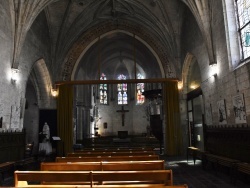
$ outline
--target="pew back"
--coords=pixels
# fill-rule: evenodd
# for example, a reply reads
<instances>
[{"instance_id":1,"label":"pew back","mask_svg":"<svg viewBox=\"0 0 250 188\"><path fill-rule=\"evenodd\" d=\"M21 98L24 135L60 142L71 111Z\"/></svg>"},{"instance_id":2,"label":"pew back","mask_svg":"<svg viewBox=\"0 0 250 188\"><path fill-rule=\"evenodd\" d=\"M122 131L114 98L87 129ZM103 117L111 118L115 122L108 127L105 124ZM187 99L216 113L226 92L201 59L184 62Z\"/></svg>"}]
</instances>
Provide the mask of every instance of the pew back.
<instances>
[{"instance_id":1,"label":"pew back","mask_svg":"<svg viewBox=\"0 0 250 188\"><path fill-rule=\"evenodd\" d=\"M144 155L140 156L106 156L88 157L56 157L56 162L89 162L106 161L142 161L155 160L159 160L159 156L157 155Z\"/></svg>"},{"instance_id":2,"label":"pew back","mask_svg":"<svg viewBox=\"0 0 250 188\"><path fill-rule=\"evenodd\" d=\"M79 185L84 184L89 185L92 187L93 185L104 184L118 185L123 184L156 184L173 185L173 181L172 170L148 170L146 171L88 171L15 171L14 176L15 174L15 187L23 186L25 182L35 182L38 184L56 185L54 184L63 185Z\"/></svg>"},{"instance_id":3,"label":"pew back","mask_svg":"<svg viewBox=\"0 0 250 188\"><path fill-rule=\"evenodd\" d=\"M153 161L120 161L106 162L102 162L102 170L106 171L117 170L123 170L121 171L128 170L164 170L165 168L164 164L164 160L157 160Z\"/></svg>"},{"instance_id":4,"label":"pew back","mask_svg":"<svg viewBox=\"0 0 250 188\"><path fill-rule=\"evenodd\" d=\"M129 151L127 152L120 151L116 152L85 152L69 153L66 155L69 157L80 157L78 156L85 157L106 156L126 156L131 155L135 156L148 155L153 155L157 154L153 151Z\"/></svg>"},{"instance_id":5,"label":"pew back","mask_svg":"<svg viewBox=\"0 0 250 188\"><path fill-rule=\"evenodd\" d=\"M129 185L93 185L92 187L97 188L188 188L188 186L186 184L182 185L175 185L171 186L160 184L131 184ZM26 185L28 184L19 187L34 188L68 188L89 188L92 186L88 185Z\"/></svg>"},{"instance_id":6,"label":"pew back","mask_svg":"<svg viewBox=\"0 0 250 188\"><path fill-rule=\"evenodd\" d=\"M126 152L122 151L108 152L103 151L105 152L98 152L94 151L96 152L85 152L69 153L68 152L67 157L87 157L104 156L121 156L134 155L132 156L141 155L153 155L157 154L153 151L124 151Z\"/></svg>"},{"instance_id":7,"label":"pew back","mask_svg":"<svg viewBox=\"0 0 250 188\"><path fill-rule=\"evenodd\" d=\"M46 171L66 171L64 170L72 171L76 170L77 171L111 171L118 170L123 171L128 170L164 170L164 160L155 160L153 161L114 161L106 162L108 161L100 162L68 162L65 163L61 162L45 162L41 163L41 170Z\"/></svg>"},{"instance_id":8,"label":"pew back","mask_svg":"<svg viewBox=\"0 0 250 188\"><path fill-rule=\"evenodd\" d=\"M146 170L144 171L96 171L92 173L93 178L92 180L96 185L100 182L103 182L100 184L128 184L147 183L151 183L155 184L155 183L167 185L173 185L173 181L172 172L171 170ZM109 172L114 172L112 173Z\"/></svg>"},{"instance_id":9,"label":"pew back","mask_svg":"<svg viewBox=\"0 0 250 188\"><path fill-rule=\"evenodd\" d=\"M85 148L81 149L76 149L74 150L75 154L77 152L102 152L108 151L109 152L124 151L154 151L155 149L156 148L151 148L147 147L147 148L142 147L140 148L97 148L89 149Z\"/></svg>"},{"instance_id":10,"label":"pew back","mask_svg":"<svg viewBox=\"0 0 250 188\"><path fill-rule=\"evenodd\" d=\"M68 162L44 162L42 163L41 164L41 168L39 168L43 171L102 171L102 167L101 162L72 162L74 163Z\"/></svg>"}]
</instances>

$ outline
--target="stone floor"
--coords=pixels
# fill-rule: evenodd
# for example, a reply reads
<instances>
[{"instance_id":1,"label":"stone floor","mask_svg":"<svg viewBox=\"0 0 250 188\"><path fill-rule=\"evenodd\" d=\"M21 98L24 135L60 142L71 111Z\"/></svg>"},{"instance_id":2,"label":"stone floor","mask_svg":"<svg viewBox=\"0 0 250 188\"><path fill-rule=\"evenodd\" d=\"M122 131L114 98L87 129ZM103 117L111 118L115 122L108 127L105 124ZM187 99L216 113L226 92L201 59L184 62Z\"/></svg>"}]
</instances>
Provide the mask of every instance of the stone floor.
<instances>
[{"instance_id":1,"label":"stone floor","mask_svg":"<svg viewBox=\"0 0 250 188\"><path fill-rule=\"evenodd\" d=\"M212 167L209 167L205 170L202 169L201 161L197 160L195 166L193 161L191 159L187 163L187 159L184 157L166 157L162 156L160 157L166 161L165 166L166 169L172 169L173 173L174 185L183 184L187 184L189 188L250 188L250 182L249 177L245 177L237 181L235 184L230 181L230 178L228 174L222 169L216 172L214 170Z\"/></svg>"}]
</instances>

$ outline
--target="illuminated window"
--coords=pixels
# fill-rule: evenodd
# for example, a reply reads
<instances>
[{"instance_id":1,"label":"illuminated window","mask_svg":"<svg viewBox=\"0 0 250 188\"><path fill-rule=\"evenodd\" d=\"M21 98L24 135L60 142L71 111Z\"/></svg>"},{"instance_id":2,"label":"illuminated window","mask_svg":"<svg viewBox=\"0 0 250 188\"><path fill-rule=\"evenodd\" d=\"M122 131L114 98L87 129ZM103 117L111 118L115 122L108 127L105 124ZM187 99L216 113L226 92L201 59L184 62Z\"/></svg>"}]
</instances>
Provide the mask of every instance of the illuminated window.
<instances>
[{"instance_id":1,"label":"illuminated window","mask_svg":"<svg viewBox=\"0 0 250 188\"><path fill-rule=\"evenodd\" d=\"M136 92L136 98L137 100L136 104L138 105L143 104L145 100L144 95L141 94L144 92L144 83L137 83ZM144 79L144 78L140 73L137 75L137 79Z\"/></svg>"},{"instance_id":2,"label":"illuminated window","mask_svg":"<svg viewBox=\"0 0 250 188\"><path fill-rule=\"evenodd\" d=\"M108 99L107 101L108 97L108 88L107 84L100 84L99 88L100 94L100 104L108 104ZM105 74L103 72L100 78L100 80L105 80L107 79Z\"/></svg>"},{"instance_id":3,"label":"illuminated window","mask_svg":"<svg viewBox=\"0 0 250 188\"><path fill-rule=\"evenodd\" d=\"M121 105L128 104L127 88L127 83L121 83L117 85L118 95L118 105ZM118 76L118 80L126 80L126 76L122 74Z\"/></svg>"},{"instance_id":4,"label":"illuminated window","mask_svg":"<svg viewBox=\"0 0 250 188\"><path fill-rule=\"evenodd\" d=\"M236 4L236 8L238 23L238 30L240 38L241 53L242 59L245 59L249 57L250 55L250 0L235 0Z\"/></svg>"}]
</instances>

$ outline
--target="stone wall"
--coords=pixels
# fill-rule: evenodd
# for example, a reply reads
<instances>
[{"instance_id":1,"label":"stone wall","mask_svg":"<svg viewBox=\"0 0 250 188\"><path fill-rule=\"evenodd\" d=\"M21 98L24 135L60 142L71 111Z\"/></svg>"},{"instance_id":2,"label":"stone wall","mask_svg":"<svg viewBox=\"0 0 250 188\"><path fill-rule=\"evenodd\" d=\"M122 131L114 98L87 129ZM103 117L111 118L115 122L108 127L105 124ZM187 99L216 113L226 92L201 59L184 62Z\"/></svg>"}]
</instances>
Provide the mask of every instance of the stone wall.
<instances>
[{"instance_id":1,"label":"stone wall","mask_svg":"<svg viewBox=\"0 0 250 188\"><path fill-rule=\"evenodd\" d=\"M129 101L129 104L124 106L124 110L129 110L129 112L124 113L124 126L122 126L122 114L121 112L117 112L117 110L121 110L121 106L117 105L117 101L115 100L116 101L111 101L109 105L108 106L102 105L99 106L99 114L101 118L98 122L98 126L99 130L98 131L101 135L108 136L116 136L118 131L128 131L129 136L130 135L142 135L142 134L147 132L147 125L149 125L149 121L147 121L145 107L146 109L146 104L142 105L134 105L135 101ZM103 123L106 122L108 126L107 125L107 129L104 129Z\"/></svg>"},{"instance_id":2,"label":"stone wall","mask_svg":"<svg viewBox=\"0 0 250 188\"><path fill-rule=\"evenodd\" d=\"M217 102L224 99L225 103L227 116L227 126L235 126L235 117L234 113L232 97L243 92L245 100L247 117L247 125L250 121L249 114L250 116L249 83L249 64L244 64L240 65L240 59L237 60L239 65L233 70L231 70L232 65L231 64L232 61L228 59L227 43L225 26L224 21L223 8L222 1L214 1L212 9L212 26L211 31L212 35L213 49L215 61L217 62L218 71L216 77L210 75L210 70L208 56L207 51L204 40L205 35L202 34L196 20L195 19L192 14L188 9L186 15L186 19L184 22L184 26L182 36L182 58L184 62L185 55L189 52L193 54L197 60L200 68L201 74L201 88L203 92L204 102L206 110L210 104L212 109L212 125L219 125L218 106ZM182 123L185 124L183 117Z\"/></svg>"},{"instance_id":3,"label":"stone wall","mask_svg":"<svg viewBox=\"0 0 250 188\"><path fill-rule=\"evenodd\" d=\"M38 107L37 105L32 114L28 113L26 115L27 121L23 122L24 118L23 113L25 113L25 98L29 98L31 101L30 105L34 106L33 97L38 97L37 93L33 93L32 96L26 91L27 82L31 74L34 63L38 60L42 58L48 63L48 68L50 68L51 61L50 54L50 43L47 23L44 12L38 16L29 30L22 48L18 63L19 63L18 70L19 68L18 78L16 83L11 82L11 71L13 54L14 36L15 32L13 26L15 26L11 19L11 15L9 1L0 1L0 40L1 38L0 48L1 66L0 73L1 77L0 86L0 117L3 117L3 130L21 130L23 127L28 128L26 142L36 141L37 137L38 121ZM23 123L29 124L24 127ZM36 102L38 99L34 99ZM37 92L43 92L41 91L36 91Z\"/></svg>"}]
</instances>

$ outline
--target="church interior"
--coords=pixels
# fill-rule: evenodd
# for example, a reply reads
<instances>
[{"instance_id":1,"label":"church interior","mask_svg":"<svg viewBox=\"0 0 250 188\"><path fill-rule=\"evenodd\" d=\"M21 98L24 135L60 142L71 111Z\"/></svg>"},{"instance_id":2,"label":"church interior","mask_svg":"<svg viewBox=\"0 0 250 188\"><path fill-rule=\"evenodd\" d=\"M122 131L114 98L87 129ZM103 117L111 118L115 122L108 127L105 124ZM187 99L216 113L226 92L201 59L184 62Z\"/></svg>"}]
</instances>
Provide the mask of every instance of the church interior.
<instances>
[{"instance_id":1,"label":"church interior","mask_svg":"<svg viewBox=\"0 0 250 188\"><path fill-rule=\"evenodd\" d=\"M0 106L0 186L17 187L114 187L167 187L171 188L236 187L248 187L250 182L250 64L250 0L58 0L1 0L0 5L0 55L1 59ZM76 178L75 173L83 179ZM34 185L35 181L42 184Z\"/></svg>"}]
</instances>

